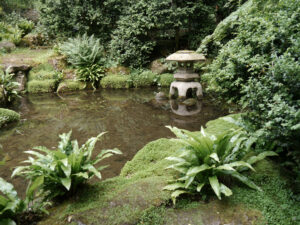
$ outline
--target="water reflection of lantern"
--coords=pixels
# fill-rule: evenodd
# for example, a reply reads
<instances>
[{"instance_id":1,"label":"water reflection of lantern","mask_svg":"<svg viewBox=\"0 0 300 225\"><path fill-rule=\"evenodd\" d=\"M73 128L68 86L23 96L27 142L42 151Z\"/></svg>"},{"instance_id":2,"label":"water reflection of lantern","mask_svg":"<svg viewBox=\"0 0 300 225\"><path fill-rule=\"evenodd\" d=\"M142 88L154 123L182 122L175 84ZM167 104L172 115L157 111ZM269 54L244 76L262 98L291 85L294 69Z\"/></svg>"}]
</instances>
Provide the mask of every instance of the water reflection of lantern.
<instances>
[{"instance_id":1,"label":"water reflection of lantern","mask_svg":"<svg viewBox=\"0 0 300 225\"><path fill-rule=\"evenodd\" d=\"M184 100L187 96L187 92L190 90L196 90L196 95L199 99L203 96L202 87L200 83L195 81L196 78L199 78L199 74L195 73L194 70L194 62L203 61L205 61L205 57L203 55L199 54L194 51L186 50L182 50L173 54L166 58L166 61L174 61L178 62L179 67L177 71L174 75L175 80L177 81L172 82L170 89L170 97L174 97L177 89L178 93L178 97Z\"/></svg>"}]
</instances>

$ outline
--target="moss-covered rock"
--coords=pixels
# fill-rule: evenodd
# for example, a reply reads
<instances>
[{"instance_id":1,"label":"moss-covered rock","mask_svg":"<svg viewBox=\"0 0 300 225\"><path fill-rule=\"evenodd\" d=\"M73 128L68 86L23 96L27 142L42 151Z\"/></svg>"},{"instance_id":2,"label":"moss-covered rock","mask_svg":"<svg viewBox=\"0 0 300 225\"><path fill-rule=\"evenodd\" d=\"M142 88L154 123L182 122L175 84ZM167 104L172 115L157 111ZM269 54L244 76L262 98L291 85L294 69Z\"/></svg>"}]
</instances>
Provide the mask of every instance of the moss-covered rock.
<instances>
[{"instance_id":1,"label":"moss-covered rock","mask_svg":"<svg viewBox=\"0 0 300 225\"><path fill-rule=\"evenodd\" d=\"M165 74L160 75L159 80L159 85L162 87L170 87L171 84L174 80L175 82L174 75L172 74L167 73Z\"/></svg>"},{"instance_id":2,"label":"moss-covered rock","mask_svg":"<svg viewBox=\"0 0 300 225\"><path fill-rule=\"evenodd\" d=\"M100 86L103 88L122 89L123 88L130 88L129 77L130 76L120 75L110 75L105 77L100 81Z\"/></svg>"},{"instance_id":3,"label":"moss-covered rock","mask_svg":"<svg viewBox=\"0 0 300 225\"><path fill-rule=\"evenodd\" d=\"M11 123L18 122L20 119L20 115L18 113L8 109L0 108L0 128L1 128Z\"/></svg>"},{"instance_id":4,"label":"moss-covered rock","mask_svg":"<svg viewBox=\"0 0 300 225\"><path fill-rule=\"evenodd\" d=\"M136 73L131 75L131 80L133 87L138 88L146 87L150 87L156 85L157 77L158 75L150 71L145 71L141 73Z\"/></svg>"},{"instance_id":5,"label":"moss-covered rock","mask_svg":"<svg viewBox=\"0 0 300 225\"><path fill-rule=\"evenodd\" d=\"M57 92L68 92L84 90L87 86L84 82L72 80L66 80L62 82L58 85Z\"/></svg>"},{"instance_id":6,"label":"moss-covered rock","mask_svg":"<svg viewBox=\"0 0 300 225\"><path fill-rule=\"evenodd\" d=\"M45 63L38 65L33 68L29 73L28 78L29 81L34 80L44 80L55 79L56 77L56 72L52 65L51 65L48 63Z\"/></svg>"},{"instance_id":7,"label":"moss-covered rock","mask_svg":"<svg viewBox=\"0 0 300 225\"><path fill-rule=\"evenodd\" d=\"M56 88L56 85L57 81L53 79L48 79L50 80L33 80L28 82L27 85L27 91L30 93L43 93L54 92Z\"/></svg>"}]
</instances>

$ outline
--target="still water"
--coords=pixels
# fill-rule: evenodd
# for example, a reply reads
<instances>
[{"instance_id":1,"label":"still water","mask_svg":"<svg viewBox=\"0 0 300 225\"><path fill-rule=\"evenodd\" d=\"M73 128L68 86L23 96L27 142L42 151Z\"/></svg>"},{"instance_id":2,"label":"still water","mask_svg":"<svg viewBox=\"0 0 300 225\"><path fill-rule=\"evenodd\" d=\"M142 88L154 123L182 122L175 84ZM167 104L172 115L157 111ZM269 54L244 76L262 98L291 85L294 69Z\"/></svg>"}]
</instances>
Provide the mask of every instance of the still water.
<instances>
[{"instance_id":1,"label":"still water","mask_svg":"<svg viewBox=\"0 0 300 225\"><path fill-rule=\"evenodd\" d=\"M95 93L91 92L84 92L59 95L55 94L29 95L23 97L19 105L13 109L21 114L21 121L18 126L1 132L0 135L0 143L3 147L0 150L0 160L5 158L6 162L4 166L0 167L0 177L12 182L20 193L24 192L27 185L22 178L9 179L14 166L20 165L20 162L28 158L23 152L30 149L35 146L45 146L51 149L56 147L59 140L58 135L73 130L72 139L77 139L80 145L84 143L87 139L100 133L106 131L108 132L96 146L94 154L100 153L101 149L114 148L119 148L123 153L123 155L111 157L102 163L111 165L102 172L104 178L112 177L118 175L121 169L127 161L132 159L136 152L149 142L164 137L166 138L173 137L172 133L164 126L170 125L189 130L196 131L208 121L216 118L225 115L227 111L221 110L219 106L211 104L209 100L205 100L197 104L195 109L184 109L187 107L168 101L159 101L154 100L155 90L150 89L146 90L104 90ZM177 114L188 115L190 116L182 116Z\"/></svg>"}]
</instances>

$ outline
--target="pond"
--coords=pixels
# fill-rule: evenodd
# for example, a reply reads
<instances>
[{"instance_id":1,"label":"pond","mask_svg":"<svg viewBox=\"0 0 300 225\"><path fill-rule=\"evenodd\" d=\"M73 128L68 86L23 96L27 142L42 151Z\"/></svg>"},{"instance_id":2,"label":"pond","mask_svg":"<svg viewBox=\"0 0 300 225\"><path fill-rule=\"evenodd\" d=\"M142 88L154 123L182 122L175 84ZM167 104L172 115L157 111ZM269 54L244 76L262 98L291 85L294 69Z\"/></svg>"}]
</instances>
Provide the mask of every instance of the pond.
<instances>
[{"instance_id":1,"label":"pond","mask_svg":"<svg viewBox=\"0 0 300 225\"><path fill-rule=\"evenodd\" d=\"M14 184L19 193L23 193L26 187L26 183L22 178L10 179L12 169L28 157L23 151L28 150L35 146L44 146L54 149L58 143L58 135L73 130L72 139L77 139L80 145L84 143L87 139L100 133L106 131L108 132L96 146L94 153L98 153L103 149L118 147L124 154L120 156L113 156L102 163L110 164L109 168L103 170L103 177L108 178L118 175L121 169L127 161L132 159L136 152L149 142L164 137L166 138L173 137L172 133L164 126L169 125L181 128L196 131L208 121L217 118L226 114L226 111L220 109L220 106L213 105L207 100L201 102L199 113L191 116L183 116L177 115L171 110L178 109L182 110L182 106L178 107L168 101L157 102L154 98L155 94L155 90L151 89L143 90L138 89L136 90L102 90L98 92L83 92L59 95L55 94L31 95L24 96L21 100L21 104L13 109L21 114L22 119L18 126L1 132L0 137L0 142L3 148L0 152L0 159L5 158L6 164L0 168L0 176Z\"/></svg>"}]
</instances>

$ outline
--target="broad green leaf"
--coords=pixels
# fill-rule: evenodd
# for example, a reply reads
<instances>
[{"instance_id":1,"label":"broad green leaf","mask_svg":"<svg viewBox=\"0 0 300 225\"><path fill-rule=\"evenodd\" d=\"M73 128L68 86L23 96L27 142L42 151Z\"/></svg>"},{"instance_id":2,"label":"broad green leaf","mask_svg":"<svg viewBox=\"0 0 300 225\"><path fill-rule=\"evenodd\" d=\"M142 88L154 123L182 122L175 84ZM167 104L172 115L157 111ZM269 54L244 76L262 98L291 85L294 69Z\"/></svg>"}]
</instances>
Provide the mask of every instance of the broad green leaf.
<instances>
[{"instance_id":1,"label":"broad green leaf","mask_svg":"<svg viewBox=\"0 0 300 225\"><path fill-rule=\"evenodd\" d=\"M226 197L227 195L227 197L232 195L232 193L231 189L228 188L228 187L221 183L220 186L220 192L224 194Z\"/></svg>"},{"instance_id":2,"label":"broad green leaf","mask_svg":"<svg viewBox=\"0 0 300 225\"><path fill-rule=\"evenodd\" d=\"M235 171L235 169L231 166L229 164L225 164L221 166L219 166L215 169L220 170L230 170Z\"/></svg>"},{"instance_id":3,"label":"broad green leaf","mask_svg":"<svg viewBox=\"0 0 300 225\"><path fill-rule=\"evenodd\" d=\"M211 176L213 177L209 177L209 182L213 190L219 199L221 200L220 187L220 186L217 176Z\"/></svg>"},{"instance_id":4,"label":"broad green leaf","mask_svg":"<svg viewBox=\"0 0 300 225\"><path fill-rule=\"evenodd\" d=\"M14 200L14 199L18 198L17 193L12 184L9 183L2 178L0 176L0 191L10 199Z\"/></svg>"},{"instance_id":5,"label":"broad green leaf","mask_svg":"<svg viewBox=\"0 0 300 225\"><path fill-rule=\"evenodd\" d=\"M196 192L201 192L202 188L204 187L205 183L201 183L199 185L198 183L196 190L198 191Z\"/></svg>"},{"instance_id":6,"label":"broad green leaf","mask_svg":"<svg viewBox=\"0 0 300 225\"><path fill-rule=\"evenodd\" d=\"M11 176L12 177L17 176L15 175L20 175L20 174L23 170L28 169L28 166L19 166L15 168Z\"/></svg>"},{"instance_id":7,"label":"broad green leaf","mask_svg":"<svg viewBox=\"0 0 300 225\"><path fill-rule=\"evenodd\" d=\"M93 166L89 164L88 165L84 165L82 168L89 171L89 172L94 173L92 174L96 176L100 179L102 179L101 173Z\"/></svg>"},{"instance_id":8,"label":"broad green leaf","mask_svg":"<svg viewBox=\"0 0 300 225\"><path fill-rule=\"evenodd\" d=\"M209 157L213 159L218 162L220 162L219 158L217 154L218 153L212 153L212 155L211 153Z\"/></svg>"},{"instance_id":9,"label":"broad green leaf","mask_svg":"<svg viewBox=\"0 0 300 225\"><path fill-rule=\"evenodd\" d=\"M74 174L73 173L74 176L81 177L86 179L90 178L89 177L87 172L82 172Z\"/></svg>"},{"instance_id":10,"label":"broad green leaf","mask_svg":"<svg viewBox=\"0 0 300 225\"><path fill-rule=\"evenodd\" d=\"M261 188L256 185L256 184L246 177L235 171L230 171L230 173L229 174L234 177L241 181L241 182L245 184L251 188L256 189L254 190L262 191Z\"/></svg>"},{"instance_id":11,"label":"broad green leaf","mask_svg":"<svg viewBox=\"0 0 300 225\"><path fill-rule=\"evenodd\" d=\"M264 159L265 158L269 156L278 156L278 154L272 151L266 151L262 153L261 153L257 156L253 156L248 159L247 162L248 163L252 165L253 164L259 161Z\"/></svg>"},{"instance_id":12,"label":"broad green leaf","mask_svg":"<svg viewBox=\"0 0 300 225\"><path fill-rule=\"evenodd\" d=\"M69 191L71 187L71 178L60 178L60 180L63 186Z\"/></svg>"},{"instance_id":13,"label":"broad green leaf","mask_svg":"<svg viewBox=\"0 0 300 225\"><path fill-rule=\"evenodd\" d=\"M188 178L185 183L185 188L188 188L194 180L195 178L195 176L192 176Z\"/></svg>"},{"instance_id":14,"label":"broad green leaf","mask_svg":"<svg viewBox=\"0 0 300 225\"><path fill-rule=\"evenodd\" d=\"M182 158L176 157L166 157L168 158L164 158L169 161L182 162L186 162L186 160Z\"/></svg>"},{"instance_id":15,"label":"broad green leaf","mask_svg":"<svg viewBox=\"0 0 300 225\"><path fill-rule=\"evenodd\" d=\"M195 167L193 167L188 170L186 175L189 176L194 176L203 171L210 169L211 167L206 164L203 164L203 165Z\"/></svg>"},{"instance_id":16,"label":"broad green leaf","mask_svg":"<svg viewBox=\"0 0 300 225\"><path fill-rule=\"evenodd\" d=\"M173 199L173 204L176 205L176 198L185 193L189 193L187 191L181 190L178 190L174 191L171 195L172 201Z\"/></svg>"},{"instance_id":17,"label":"broad green leaf","mask_svg":"<svg viewBox=\"0 0 300 225\"><path fill-rule=\"evenodd\" d=\"M243 161L236 161L238 162L229 163L228 165L232 167L241 167L242 166L247 167L254 171L256 170L248 163Z\"/></svg>"},{"instance_id":18,"label":"broad green leaf","mask_svg":"<svg viewBox=\"0 0 300 225\"><path fill-rule=\"evenodd\" d=\"M38 189L39 187L43 185L44 181L44 176L40 176L38 177L32 182L27 190L26 195L30 198L32 198L34 191Z\"/></svg>"},{"instance_id":19,"label":"broad green leaf","mask_svg":"<svg viewBox=\"0 0 300 225\"><path fill-rule=\"evenodd\" d=\"M168 190L173 191L180 188L185 188L185 184L183 183L173 183L175 184L168 185L163 188L163 190Z\"/></svg>"}]
</instances>

